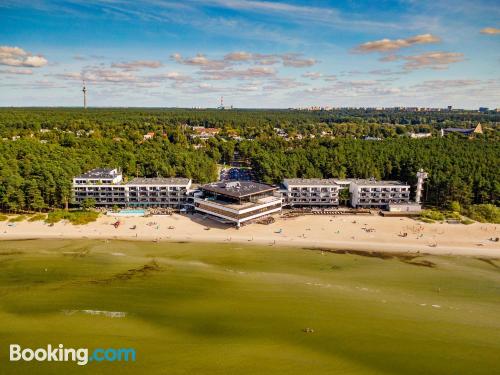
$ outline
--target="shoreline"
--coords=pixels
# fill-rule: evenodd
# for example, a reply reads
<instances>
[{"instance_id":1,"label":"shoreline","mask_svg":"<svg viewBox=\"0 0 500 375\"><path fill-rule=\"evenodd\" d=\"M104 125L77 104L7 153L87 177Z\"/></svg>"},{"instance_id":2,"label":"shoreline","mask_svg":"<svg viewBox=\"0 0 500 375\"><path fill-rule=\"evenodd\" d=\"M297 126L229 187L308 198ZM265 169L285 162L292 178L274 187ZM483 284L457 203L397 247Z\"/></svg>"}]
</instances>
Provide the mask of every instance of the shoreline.
<instances>
[{"instance_id":1,"label":"shoreline","mask_svg":"<svg viewBox=\"0 0 500 375\"><path fill-rule=\"evenodd\" d=\"M134 217L120 217L121 224L117 229L112 225L117 219L112 216L101 216L94 222L84 225L73 225L67 222L60 222L51 227L43 222L18 222L11 226L6 222L0 222L0 241L61 239L103 240L170 242L189 242L253 244L281 247L295 247L313 249L362 251L366 252L409 253L440 255L480 256L492 258L500 257L500 243L491 241L490 238L500 237L500 226L493 224L475 223L470 225L439 223L427 224L409 218L372 216L304 216L293 218L284 218L275 216L276 221L269 225L253 224L237 229L197 215L181 215L175 214L170 216Z\"/></svg>"}]
</instances>

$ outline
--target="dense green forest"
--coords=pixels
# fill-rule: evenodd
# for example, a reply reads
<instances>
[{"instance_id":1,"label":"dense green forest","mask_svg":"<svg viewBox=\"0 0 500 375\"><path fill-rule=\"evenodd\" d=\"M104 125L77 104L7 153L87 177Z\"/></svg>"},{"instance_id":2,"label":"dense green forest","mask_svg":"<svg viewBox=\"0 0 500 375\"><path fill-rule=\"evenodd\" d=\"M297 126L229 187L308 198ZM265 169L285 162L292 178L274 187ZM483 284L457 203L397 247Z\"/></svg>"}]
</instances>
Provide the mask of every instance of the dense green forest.
<instances>
[{"instance_id":1,"label":"dense green forest","mask_svg":"<svg viewBox=\"0 0 500 375\"><path fill-rule=\"evenodd\" d=\"M480 113L472 111L432 112L383 111L348 109L328 111L266 110L234 110L228 111L173 109L103 109L3 108L0 113L0 207L4 210L30 209L35 210L62 206L70 199L72 177L93 167L121 167L126 176L187 176L200 184L217 179L217 164L230 162L236 150L240 157L248 160L261 181L278 184L284 177L371 177L402 180L414 184L416 171L421 167L430 173L424 198L428 204L442 206L456 200L464 206L480 203L499 204L500 184L500 141L498 128L500 113ZM474 126L482 122L484 134L471 139L454 135L443 138L438 136L439 129L451 126L465 128ZM193 137L193 126L216 127L222 129L217 136L207 140ZM409 139L410 132L431 132L434 137L423 139ZM363 136L381 137L381 141L364 141ZM143 135L149 132L155 132L154 139L144 140ZM278 134L277 129L285 133L286 137Z\"/></svg>"}]
</instances>

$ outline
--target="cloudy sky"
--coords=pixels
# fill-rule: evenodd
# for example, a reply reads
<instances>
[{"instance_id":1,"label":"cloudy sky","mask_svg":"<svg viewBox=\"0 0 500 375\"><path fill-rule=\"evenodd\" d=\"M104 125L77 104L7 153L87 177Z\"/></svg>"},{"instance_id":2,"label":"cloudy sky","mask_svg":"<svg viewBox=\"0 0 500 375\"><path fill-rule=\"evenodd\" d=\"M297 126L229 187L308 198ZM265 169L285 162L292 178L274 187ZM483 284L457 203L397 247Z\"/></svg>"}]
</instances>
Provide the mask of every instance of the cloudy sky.
<instances>
[{"instance_id":1,"label":"cloudy sky","mask_svg":"<svg viewBox=\"0 0 500 375\"><path fill-rule=\"evenodd\" d=\"M89 106L107 106L216 107L222 95L226 104L238 107L369 106L417 106L475 108L481 106L500 107L500 5L497 0L410 0L346 1L174 0L0 0L0 106L77 106L82 104L81 81L86 80Z\"/></svg>"}]
</instances>

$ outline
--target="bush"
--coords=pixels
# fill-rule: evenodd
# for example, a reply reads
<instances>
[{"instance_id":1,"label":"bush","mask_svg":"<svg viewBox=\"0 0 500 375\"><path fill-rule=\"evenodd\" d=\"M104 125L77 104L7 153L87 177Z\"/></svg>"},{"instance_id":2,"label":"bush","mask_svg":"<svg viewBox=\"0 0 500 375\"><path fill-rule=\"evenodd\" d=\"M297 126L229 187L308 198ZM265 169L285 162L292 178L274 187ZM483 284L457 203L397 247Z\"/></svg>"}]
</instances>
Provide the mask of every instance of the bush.
<instances>
[{"instance_id":1,"label":"bush","mask_svg":"<svg viewBox=\"0 0 500 375\"><path fill-rule=\"evenodd\" d=\"M88 210L94 208L96 204L96 200L93 198L88 198L84 199L81 205L82 209L84 210Z\"/></svg>"},{"instance_id":2,"label":"bush","mask_svg":"<svg viewBox=\"0 0 500 375\"><path fill-rule=\"evenodd\" d=\"M459 214L460 213L455 211L451 212L449 211L444 214L447 220L448 219L461 220L461 215Z\"/></svg>"},{"instance_id":3,"label":"bush","mask_svg":"<svg viewBox=\"0 0 500 375\"><path fill-rule=\"evenodd\" d=\"M461 207L459 202L457 201L453 201L449 203L449 207L450 211L458 213L462 212L461 211Z\"/></svg>"},{"instance_id":4,"label":"bush","mask_svg":"<svg viewBox=\"0 0 500 375\"><path fill-rule=\"evenodd\" d=\"M6 215L0 214L0 222L2 221L6 221L8 218L8 216Z\"/></svg>"},{"instance_id":5,"label":"bush","mask_svg":"<svg viewBox=\"0 0 500 375\"><path fill-rule=\"evenodd\" d=\"M476 221L487 223L491 223L500 224L500 208L492 204L480 204L478 205L474 205L470 206L467 210L467 216Z\"/></svg>"},{"instance_id":6,"label":"bush","mask_svg":"<svg viewBox=\"0 0 500 375\"><path fill-rule=\"evenodd\" d=\"M9 218L9 222L20 222L26 220L26 215L21 215L14 217L10 219Z\"/></svg>"},{"instance_id":7,"label":"bush","mask_svg":"<svg viewBox=\"0 0 500 375\"><path fill-rule=\"evenodd\" d=\"M32 222L45 220L46 216L45 214L36 214L27 220L30 222Z\"/></svg>"},{"instance_id":8,"label":"bush","mask_svg":"<svg viewBox=\"0 0 500 375\"><path fill-rule=\"evenodd\" d=\"M435 223L435 221L431 219L425 217L421 217L421 219L419 219L423 222L428 223L432 224L430 223Z\"/></svg>"},{"instance_id":9,"label":"bush","mask_svg":"<svg viewBox=\"0 0 500 375\"><path fill-rule=\"evenodd\" d=\"M466 218L462 220L461 219L461 223L465 225L469 225L474 223L474 221Z\"/></svg>"},{"instance_id":10,"label":"bush","mask_svg":"<svg viewBox=\"0 0 500 375\"><path fill-rule=\"evenodd\" d=\"M74 225L82 225L87 224L94 221L98 218L99 214L98 212L90 211L80 211L82 210L75 211L71 211L55 210L57 211L50 212L47 217L46 222L49 223L56 223L62 220L66 220L70 221Z\"/></svg>"},{"instance_id":11,"label":"bush","mask_svg":"<svg viewBox=\"0 0 500 375\"><path fill-rule=\"evenodd\" d=\"M435 221L442 221L445 219L445 215L442 213L436 210L423 210L420 215L421 215L421 219L424 221L423 219L429 219Z\"/></svg>"}]
</instances>

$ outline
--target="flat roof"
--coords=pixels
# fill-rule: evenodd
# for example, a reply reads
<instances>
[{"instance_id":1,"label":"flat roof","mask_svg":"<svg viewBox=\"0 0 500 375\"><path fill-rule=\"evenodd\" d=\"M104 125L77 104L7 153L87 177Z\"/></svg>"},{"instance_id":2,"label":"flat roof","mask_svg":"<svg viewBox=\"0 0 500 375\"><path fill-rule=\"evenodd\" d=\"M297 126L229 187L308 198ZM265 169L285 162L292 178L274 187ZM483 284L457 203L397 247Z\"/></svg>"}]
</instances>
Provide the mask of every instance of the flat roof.
<instances>
[{"instance_id":1,"label":"flat roof","mask_svg":"<svg viewBox=\"0 0 500 375\"><path fill-rule=\"evenodd\" d=\"M249 181L221 181L217 182L208 184L201 186L201 189L210 192L234 198L241 198L259 194L276 190L277 188L273 186L265 184Z\"/></svg>"},{"instance_id":2,"label":"flat roof","mask_svg":"<svg viewBox=\"0 0 500 375\"><path fill-rule=\"evenodd\" d=\"M475 128L444 128L443 130L446 132L451 132L468 133L473 133L475 130Z\"/></svg>"},{"instance_id":3,"label":"flat roof","mask_svg":"<svg viewBox=\"0 0 500 375\"><path fill-rule=\"evenodd\" d=\"M409 186L409 185L400 181L391 181L383 180L379 181L372 179L352 179L350 182L360 186Z\"/></svg>"},{"instance_id":4,"label":"flat roof","mask_svg":"<svg viewBox=\"0 0 500 375\"><path fill-rule=\"evenodd\" d=\"M141 178L137 177L126 183L126 185L176 185L185 186L189 184L190 179L186 178L179 178L175 177L167 178L162 177L146 178Z\"/></svg>"},{"instance_id":5,"label":"flat roof","mask_svg":"<svg viewBox=\"0 0 500 375\"><path fill-rule=\"evenodd\" d=\"M120 174L121 173L116 173L117 169L115 168L96 168L74 178L98 178L100 179L105 178L113 178Z\"/></svg>"},{"instance_id":6,"label":"flat roof","mask_svg":"<svg viewBox=\"0 0 500 375\"><path fill-rule=\"evenodd\" d=\"M288 179L283 179L284 184L293 185L307 186L316 185L338 185L337 183L338 179L325 179L313 178L309 179L297 178L292 178Z\"/></svg>"}]
</instances>

